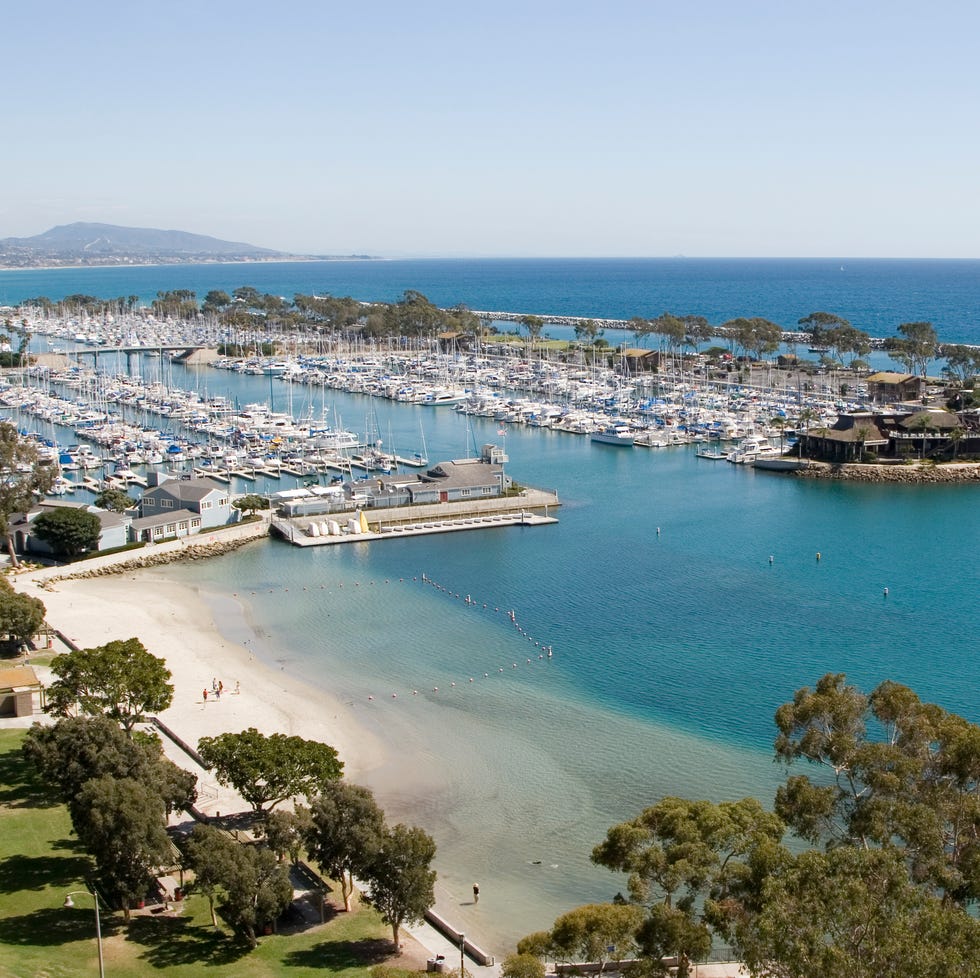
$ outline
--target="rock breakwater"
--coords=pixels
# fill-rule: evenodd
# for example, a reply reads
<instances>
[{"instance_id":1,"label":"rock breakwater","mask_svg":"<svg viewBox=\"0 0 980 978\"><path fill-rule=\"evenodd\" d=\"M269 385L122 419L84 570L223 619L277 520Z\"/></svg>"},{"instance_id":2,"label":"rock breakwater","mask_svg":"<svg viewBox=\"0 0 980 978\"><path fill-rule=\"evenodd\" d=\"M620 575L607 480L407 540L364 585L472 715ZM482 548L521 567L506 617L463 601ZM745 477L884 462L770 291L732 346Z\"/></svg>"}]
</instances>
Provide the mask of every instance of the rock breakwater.
<instances>
[{"instance_id":1,"label":"rock breakwater","mask_svg":"<svg viewBox=\"0 0 980 978\"><path fill-rule=\"evenodd\" d=\"M893 465L881 465L858 463L843 463L837 464L811 461L805 469L795 471L791 474L800 478L843 480L872 483L892 483L912 485L935 484L980 483L980 463L955 463L939 465L924 463Z\"/></svg>"},{"instance_id":2,"label":"rock breakwater","mask_svg":"<svg viewBox=\"0 0 980 978\"><path fill-rule=\"evenodd\" d=\"M234 551L256 539L263 539L262 535L249 537L210 541L202 544L186 545L179 548L160 551L141 552L138 556L60 575L47 580L66 580L94 578L126 573L135 570L156 567L178 561L210 559Z\"/></svg>"}]
</instances>

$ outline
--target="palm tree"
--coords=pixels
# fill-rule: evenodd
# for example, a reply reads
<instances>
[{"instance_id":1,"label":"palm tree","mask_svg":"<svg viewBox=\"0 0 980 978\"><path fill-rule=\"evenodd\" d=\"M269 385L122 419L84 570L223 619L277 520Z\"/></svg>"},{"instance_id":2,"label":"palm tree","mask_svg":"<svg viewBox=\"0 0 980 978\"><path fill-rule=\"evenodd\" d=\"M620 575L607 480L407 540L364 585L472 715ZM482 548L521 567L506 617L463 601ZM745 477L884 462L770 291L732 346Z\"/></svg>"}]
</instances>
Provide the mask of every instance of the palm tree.
<instances>
[{"instance_id":1,"label":"palm tree","mask_svg":"<svg viewBox=\"0 0 980 978\"><path fill-rule=\"evenodd\" d=\"M952 445L952 459L955 461L957 454L959 444L965 434L965 429L961 426L957 426L950 430L948 437Z\"/></svg>"}]
</instances>

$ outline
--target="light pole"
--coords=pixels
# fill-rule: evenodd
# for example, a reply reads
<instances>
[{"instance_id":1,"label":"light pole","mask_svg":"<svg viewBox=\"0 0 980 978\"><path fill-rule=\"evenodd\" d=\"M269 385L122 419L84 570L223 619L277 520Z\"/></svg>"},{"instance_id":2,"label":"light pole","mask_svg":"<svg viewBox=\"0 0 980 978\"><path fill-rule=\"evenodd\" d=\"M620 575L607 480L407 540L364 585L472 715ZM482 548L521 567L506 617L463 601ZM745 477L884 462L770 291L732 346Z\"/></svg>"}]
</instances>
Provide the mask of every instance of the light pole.
<instances>
[{"instance_id":1,"label":"light pole","mask_svg":"<svg viewBox=\"0 0 980 978\"><path fill-rule=\"evenodd\" d=\"M465 934L461 932L459 935L460 959L460 978L465 978L465 963L464 959L465 947Z\"/></svg>"},{"instance_id":2,"label":"light pole","mask_svg":"<svg viewBox=\"0 0 980 978\"><path fill-rule=\"evenodd\" d=\"M73 896L83 893L90 894L93 898L94 902L99 965L99 972L100 978L105 978L102 940L101 929L99 900L95 891L84 890L82 891L73 891L66 895L63 907L72 909L75 905L72 899Z\"/></svg>"}]
</instances>

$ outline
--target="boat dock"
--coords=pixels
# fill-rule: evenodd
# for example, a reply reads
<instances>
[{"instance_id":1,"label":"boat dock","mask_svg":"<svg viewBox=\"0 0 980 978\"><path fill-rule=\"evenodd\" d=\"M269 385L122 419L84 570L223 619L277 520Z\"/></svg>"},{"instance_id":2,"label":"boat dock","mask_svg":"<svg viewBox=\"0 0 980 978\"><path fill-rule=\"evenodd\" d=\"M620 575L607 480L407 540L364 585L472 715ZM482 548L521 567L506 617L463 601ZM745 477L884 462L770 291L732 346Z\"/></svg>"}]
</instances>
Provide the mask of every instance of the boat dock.
<instances>
[{"instance_id":1,"label":"boat dock","mask_svg":"<svg viewBox=\"0 0 980 978\"><path fill-rule=\"evenodd\" d=\"M395 539L422 535L509 526L538 526L558 523L556 518L523 510L464 517L452 517L407 523L378 524L377 530L362 531L354 518L349 519L344 526L334 520L272 518L271 528L285 540L298 547L311 547ZM337 528L336 532L320 532L320 525L325 523L329 527L331 523ZM317 533L310 532L313 525L317 527ZM357 523L357 529L350 528Z\"/></svg>"}]
</instances>

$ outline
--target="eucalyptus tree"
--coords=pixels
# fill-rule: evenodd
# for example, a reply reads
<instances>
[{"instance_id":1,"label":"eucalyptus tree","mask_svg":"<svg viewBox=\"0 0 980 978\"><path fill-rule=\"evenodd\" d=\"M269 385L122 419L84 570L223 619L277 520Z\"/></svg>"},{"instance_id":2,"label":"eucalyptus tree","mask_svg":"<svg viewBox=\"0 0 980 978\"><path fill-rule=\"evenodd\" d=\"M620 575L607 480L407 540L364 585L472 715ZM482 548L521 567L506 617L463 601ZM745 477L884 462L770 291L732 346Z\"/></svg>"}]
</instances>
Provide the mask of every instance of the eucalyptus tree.
<instances>
[{"instance_id":1,"label":"eucalyptus tree","mask_svg":"<svg viewBox=\"0 0 980 978\"><path fill-rule=\"evenodd\" d=\"M435 841L421 829L400 824L384 832L378 852L367 874L370 888L370 900L384 922L391 926L394 945L398 947L400 929L403 923L419 923L435 901L434 889L436 873L430 866L436 851Z\"/></svg>"},{"instance_id":2,"label":"eucalyptus tree","mask_svg":"<svg viewBox=\"0 0 980 978\"><path fill-rule=\"evenodd\" d=\"M8 641L17 645L22 645L28 642L44 628L46 609L41 599L15 591L6 578L0 578L0 635L6 636Z\"/></svg>"},{"instance_id":3,"label":"eucalyptus tree","mask_svg":"<svg viewBox=\"0 0 980 978\"><path fill-rule=\"evenodd\" d=\"M637 935L644 918L643 908L625 903L605 903L580 906L562 915L555 921L550 934L550 943L556 954L567 960L599 963L598 973L602 973L607 962L632 957L638 948Z\"/></svg>"},{"instance_id":4,"label":"eucalyptus tree","mask_svg":"<svg viewBox=\"0 0 980 978\"><path fill-rule=\"evenodd\" d=\"M324 784L321 794L313 800L305 830L306 847L309 854L331 878L340 881L345 910L350 911L355 876L364 876L368 874L385 840L385 819L370 790L364 787L340 781Z\"/></svg>"},{"instance_id":5,"label":"eucalyptus tree","mask_svg":"<svg viewBox=\"0 0 980 978\"><path fill-rule=\"evenodd\" d=\"M757 800L747 798L737 802L714 803L666 797L631 820L609 828L605 840L593 849L592 862L627 875L629 902L649 909L638 938L652 958L672 953L681 960L700 957L711 944L711 924L704 910L704 899L724 893L745 879L739 865L757 849L779 845L785 828L779 817L764 810Z\"/></svg>"},{"instance_id":6,"label":"eucalyptus tree","mask_svg":"<svg viewBox=\"0 0 980 978\"><path fill-rule=\"evenodd\" d=\"M708 321L704 316L689 314L680 318L684 325L685 333L684 342L697 352L701 343L706 342L712 338L713 330Z\"/></svg>"},{"instance_id":7,"label":"eucalyptus tree","mask_svg":"<svg viewBox=\"0 0 980 978\"><path fill-rule=\"evenodd\" d=\"M129 921L131 907L145 895L158 867L171 861L170 842L164 824L164 810L159 796L152 787L131 778L100 777L86 781L80 789L72 808L72 822L79 839L93 857L96 864L98 879L103 890L119 901Z\"/></svg>"},{"instance_id":8,"label":"eucalyptus tree","mask_svg":"<svg viewBox=\"0 0 980 978\"><path fill-rule=\"evenodd\" d=\"M544 326L544 318L533 315L524 315L519 321L520 325L528 332L530 352L533 355L535 345L537 340L540 336Z\"/></svg>"},{"instance_id":9,"label":"eucalyptus tree","mask_svg":"<svg viewBox=\"0 0 980 978\"><path fill-rule=\"evenodd\" d=\"M629 325L630 329L633 333L635 343L639 346L645 338L651 334L654 330L653 324L650 320L637 316L633 316L629 321Z\"/></svg>"},{"instance_id":10,"label":"eucalyptus tree","mask_svg":"<svg viewBox=\"0 0 980 978\"><path fill-rule=\"evenodd\" d=\"M14 567L20 566L15 550L9 523L10 517L17 512L26 512L40 498L50 491L57 473L55 466L42 460L36 443L20 436L15 426L7 421L0 421L0 529L5 537L11 562Z\"/></svg>"},{"instance_id":11,"label":"eucalyptus tree","mask_svg":"<svg viewBox=\"0 0 980 978\"><path fill-rule=\"evenodd\" d=\"M820 311L815 311L798 320L798 324L810 335L811 344L815 346L830 345L828 338L828 333L833 330L850 325L849 321L836 314Z\"/></svg>"},{"instance_id":12,"label":"eucalyptus tree","mask_svg":"<svg viewBox=\"0 0 980 978\"><path fill-rule=\"evenodd\" d=\"M963 386L969 386L980 374L980 349L964 345L951 344L942 346L940 353L946 364L942 371L945 376L957 382Z\"/></svg>"},{"instance_id":13,"label":"eucalyptus tree","mask_svg":"<svg viewBox=\"0 0 980 978\"><path fill-rule=\"evenodd\" d=\"M668 353L674 353L678 347L684 340L686 333L686 325L683 319L666 311L652 321L652 327L654 332L664 337Z\"/></svg>"},{"instance_id":14,"label":"eucalyptus tree","mask_svg":"<svg viewBox=\"0 0 980 978\"><path fill-rule=\"evenodd\" d=\"M885 338L884 349L905 365L910 372L926 378L929 361L936 356L938 347L938 336L931 322L918 321L899 324L897 328L901 336Z\"/></svg>"}]
</instances>

